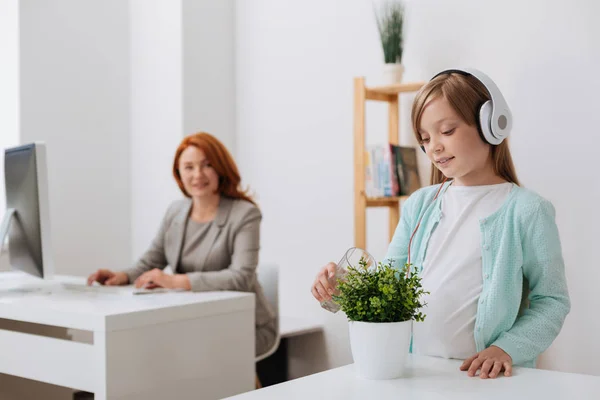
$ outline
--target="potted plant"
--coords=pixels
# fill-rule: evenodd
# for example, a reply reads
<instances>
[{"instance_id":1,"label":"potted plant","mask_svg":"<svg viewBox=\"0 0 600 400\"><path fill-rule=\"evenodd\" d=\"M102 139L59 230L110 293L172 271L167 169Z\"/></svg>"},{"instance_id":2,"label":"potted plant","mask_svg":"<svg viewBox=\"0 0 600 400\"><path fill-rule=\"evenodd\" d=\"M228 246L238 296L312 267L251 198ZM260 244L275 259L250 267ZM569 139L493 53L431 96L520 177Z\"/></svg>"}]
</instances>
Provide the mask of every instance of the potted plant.
<instances>
[{"instance_id":1,"label":"potted plant","mask_svg":"<svg viewBox=\"0 0 600 400\"><path fill-rule=\"evenodd\" d=\"M378 263L375 268L368 268L365 260L361 259L358 266L349 266L343 279L338 280L338 294L332 297L349 319L350 344L357 374L365 379L392 379L401 377L404 372L411 339L413 321L423 321L426 316L419 310L423 307L422 296L427 293L422 288L421 279L408 263L400 271L389 264Z\"/></svg>"},{"instance_id":2,"label":"potted plant","mask_svg":"<svg viewBox=\"0 0 600 400\"><path fill-rule=\"evenodd\" d=\"M404 9L401 3L394 1L385 1L378 10L375 8L375 15L384 56L385 65L384 66L384 79L387 84L400 83L402 79L404 68L402 64L403 42Z\"/></svg>"}]
</instances>

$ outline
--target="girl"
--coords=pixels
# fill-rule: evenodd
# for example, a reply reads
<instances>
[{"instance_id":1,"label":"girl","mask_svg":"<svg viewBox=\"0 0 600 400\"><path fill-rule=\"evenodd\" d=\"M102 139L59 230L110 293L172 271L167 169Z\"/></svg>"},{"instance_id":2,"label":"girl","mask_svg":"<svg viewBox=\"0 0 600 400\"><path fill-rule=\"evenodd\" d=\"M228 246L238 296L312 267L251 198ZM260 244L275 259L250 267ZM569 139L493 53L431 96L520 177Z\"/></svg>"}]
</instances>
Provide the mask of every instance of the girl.
<instances>
[{"instance_id":1,"label":"girl","mask_svg":"<svg viewBox=\"0 0 600 400\"><path fill-rule=\"evenodd\" d=\"M479 71L450 70L438 74L420 90L414 101L411 118L416 138L433 164L430 186L415 192L402 207L401 218L385 258L399 268L409 261L422 275L424 289L432 294L425 297L427 319L414 325L412 353L465 360L460 368L473 377L479 370L481 378L496 378L501 372L510 377L513 365L534 367L536 359L556 338L570 309L570 303L554 209L551 203L533 192L520 187L505 136L511 128L511 115L500 92L491 80ZM312 287L313 296L321 302L331 299L335 283L331 281L336 265L331 262L321 269Z\"/></svg>"}]
</instances>

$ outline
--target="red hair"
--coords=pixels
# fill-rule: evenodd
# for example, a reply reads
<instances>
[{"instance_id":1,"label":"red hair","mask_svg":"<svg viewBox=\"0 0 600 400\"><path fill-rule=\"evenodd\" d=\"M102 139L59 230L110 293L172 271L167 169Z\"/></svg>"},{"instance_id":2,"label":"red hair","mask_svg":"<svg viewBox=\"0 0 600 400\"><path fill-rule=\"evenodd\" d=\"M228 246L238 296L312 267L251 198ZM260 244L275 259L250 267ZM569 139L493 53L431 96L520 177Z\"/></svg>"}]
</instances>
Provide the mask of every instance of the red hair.
<instances>
[{"instance_id":1,"label":"red hair","mask_svg":"<svg viewBox=\"0 0 600 400\"><path fill-rule=\"evenodd\" d=\"M235 199L241 199L257 205L246 192L240 188L241 178L236 164L227 148L215 137L205 132L200 132L185 137L178 147L175 154L173 165L173 175L182 193L187 197L191 197L185 189L179 171L179 163L182 152L190 146L194 146L201 149L219 177L219 183L218 192L223 196Z\"/></svg>"}]
</instances>

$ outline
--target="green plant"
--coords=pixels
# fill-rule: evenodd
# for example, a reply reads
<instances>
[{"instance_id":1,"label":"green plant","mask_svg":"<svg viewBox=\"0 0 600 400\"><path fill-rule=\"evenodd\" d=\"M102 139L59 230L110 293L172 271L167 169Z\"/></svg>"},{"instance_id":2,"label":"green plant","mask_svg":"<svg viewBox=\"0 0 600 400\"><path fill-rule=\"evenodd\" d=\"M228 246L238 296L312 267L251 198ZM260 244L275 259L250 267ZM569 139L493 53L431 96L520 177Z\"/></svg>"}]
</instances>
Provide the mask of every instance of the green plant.
<instances>
[{"instance_id":1,"label":"green plant","mask_svg":"<svg viewBox=\"0 0 600 400\"><path fill-rule=\"evenodd\" d=\"M401 63L403 50L403 34L404 10L403 5L396 1L386 1L380 6L379 10L375 9L375 15L384 55L385 63Z\"/></svg>"},{"instance_id":2,"label":"green plant","mask_svg":"<svg viewBox=\"0 0 600 400\"><path fill-rule=\"evenodd\" d=\"M346 314L349 320L368 322L400 322L409 320L422 321L427 317L419 311L424 305L421 298L423 294L429 294L422 289L421 279L416 272L410 270L411 264L406 264L401 271L392 267L391 263L383 265L379 263L375 269L369 269L365 260L361 259L359 267L349 266L343 280L338 280L338 294L332 298L340 305L340 309Z\"/></svg>"}]
</instances>

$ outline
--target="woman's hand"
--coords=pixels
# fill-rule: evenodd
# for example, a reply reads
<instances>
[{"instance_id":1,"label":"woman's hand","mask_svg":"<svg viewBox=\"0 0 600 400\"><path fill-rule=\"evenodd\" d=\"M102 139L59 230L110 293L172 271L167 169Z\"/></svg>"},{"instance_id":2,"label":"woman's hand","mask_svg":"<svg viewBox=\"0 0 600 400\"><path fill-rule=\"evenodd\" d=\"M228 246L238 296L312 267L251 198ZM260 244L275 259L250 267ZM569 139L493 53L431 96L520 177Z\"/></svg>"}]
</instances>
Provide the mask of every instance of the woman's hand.
<instances>
[{"instance_id":1,"label":"woman's hand","mask_svg":"<svg viewBox=\"0 0 600 400\"><path fill-rule=\"evenodd\" d=\"M175 274L177 275L166 274L160 269L156 268L144 273L137 278L134 283L136 288L140 288L144 287L150 289L160 287L168 289L175 289L180 288L188 290L191 288L189 278L184 274Z\"/></svg>"},{"instance_id":2,"label":"woman's hand","mask_svg":"<svg viewBox=\"0 0 600 400\"><path fill-rule=\"evenodd\" d=\"M512 376L512 358L500 348L496 346L490 346L490 347L464 361L460 368L463 371L468 371L468 375L471 377L475 376L476 372L481 368L480 378L484 379L491 378L496 378L503 370L505 376Z\"/></svg>"},{"instance_id":3,"label":"woman's hand","mask_svg":"<svg viewBox=\"0 0 600 400\"><path fill-rule=\"evenodd\" d=\"M126 273L122 272L114 272L110 270L104 269L99 269L88 277L87 281L87 285L91 286L94 282L98 282L102 285L114 286L121 285L126 285L129 283L129 279Z\"/></svg>"},{"instance_id":4,"label":"woman's hand","mask_svg":"<svg viewBox=\"0 0 600 400\"><path fill-rule=\"evenodd\" d=\"M329 280L335 276L336 267L336 263L330 262L321 269L317 275L313 284L311 291L313 295L320 303L326 301L331 300L331 296L334 292L334 287L330 284Z\"/></svg>"}]
</instances>

